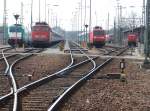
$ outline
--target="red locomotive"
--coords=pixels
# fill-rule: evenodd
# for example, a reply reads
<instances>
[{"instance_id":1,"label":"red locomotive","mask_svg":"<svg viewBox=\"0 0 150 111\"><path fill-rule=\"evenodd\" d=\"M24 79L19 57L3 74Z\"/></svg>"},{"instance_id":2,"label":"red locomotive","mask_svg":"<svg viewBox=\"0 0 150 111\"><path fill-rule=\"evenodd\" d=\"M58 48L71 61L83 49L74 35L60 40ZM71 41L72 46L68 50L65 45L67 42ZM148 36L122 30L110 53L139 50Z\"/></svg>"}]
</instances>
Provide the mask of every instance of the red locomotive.
<instances>
[{"instance_id":1,"label":"red locomotive","mask_svg":"<svg viewBox=\"0 0 150 111\"><path fill-rule=\"evenodd\" d=\"M32 31L31 36L32 36L31 43L33 46L42 46L40 45L44 46L48 46L52 38L52 31L48 24L44 22L38 22L32 27Z\"/></svg>"},{"instance_id":2,"label":"red locomotive","mask_svg":"<svg viewBox=\"0 0 150 111\"><path fill-rule=\"evenodd\" d=\"M135 34L128 34L128 45L129 47L133 47L137 46L137 35Z\"/></svg>"},{"instance_id":3,"label":"red locomotive","mask_svg":"<svg viewBox=\"0 0 150 111\"><path fill-rule=\"evenodd\" d=\"M102 27L96 26L95 28L94 26L92 33L91 31L89 36L90 44L95 46L97 48L105 45L106 39L106 34L104 30L103 31Z\"/></svg>"}]
</instances>

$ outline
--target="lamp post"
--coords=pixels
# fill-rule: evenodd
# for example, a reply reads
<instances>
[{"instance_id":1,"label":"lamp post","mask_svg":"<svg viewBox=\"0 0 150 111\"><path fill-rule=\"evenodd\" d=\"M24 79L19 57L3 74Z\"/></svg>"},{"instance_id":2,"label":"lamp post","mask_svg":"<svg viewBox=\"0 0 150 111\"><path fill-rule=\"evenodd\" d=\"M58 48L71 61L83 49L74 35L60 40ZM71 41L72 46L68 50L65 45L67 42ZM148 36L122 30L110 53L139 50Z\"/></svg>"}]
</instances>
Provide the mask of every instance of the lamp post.
<instances>
[{"instance_id":1,"label":"lamp post","mask_svg":"<svg viewBox=\"0 0 150 111\"><path fill-rule=\"evenodd\" d=\"M92 20L92 1L90 0L90 11L89 24L89 34L91 32L91 28ZM87 27L88 27L88 26L87 25Z\"/></svg>"},{"instance_id":2,"label":"lamp post","mask_svg":"<svg viewBox=\"0 0 150 111\"><path fill-rule=\"evenodd\" d=\"M3 21L3 44L5 44L6 34L6 16L7 12L6 11L6 2L8 1L4 0L4 8Z\"/></svg>"},{"instance_id":3,"label":"lamp post","mask_svg":"<svg viewBox=\"0 0 150 111\"><path fill-rule=\"evenodd\" d=\"M89 25L85 24L86 32L86 43L87 45L88 37L87 30L88 26Z\"/></svg>"},{"instance_id":4,"label":"lamp post","mask_svg":"<svg viewBox=\"0 0 150 111\"><path fill-rule=\"evenodd\" d=\"M117 1L117 5L118 15L118 32L117 30L118 38L118 42L120 46L121 44L121 39L120 26L120 20L121 16L120 18L121 14L121 5L119 3L120 0L115 0Z\"/></svg>"},{"instance_id":5,"label":"lamp post","mask_svg":"<svg viewBox=\"0 0 150 111\"><path fill-rule=\"evenodd\" d=\"M41 11L40 7L41 9L40 4L40 0L39 1L39 23L41 21L40 18L40 9Z\"/></svg>"},{"instance_id":6,"label":"lamp post","mask_svg":"<svg viewBox=\"0 0 150 111\"><path fill-rule=\"evenodd\" d=\"M83 27L82 22L82 9L83 1L81 0L81 24L80 22L81 26L81 34L82 32L82 25Z\"/></svg>"},{"instance_id":7,"label":"lamp post","mask_svg":"<svg viewBox=\"0 0 150 111\"><path fill-rule=\"evenodd\" d=\"M48 6L47 11L48 9L47 16L48 16L47 20L48 24L51 24L49 25L54 26L54 16L52 8L49 6L54 6L51 4L47 4L47 8Z\"/></svg>"},{"instance_id":8,"label":"lamp post","mask_svg":"<svg viewBox=\"0 0 150 111\"><path fill-rule=\"evenodd\" d=\"M49 21L50 11L50 7L48 7L52 4L47 4L48 8L48 14L47 17L48 15L47 21L49 25ZM52 16L52 11L51 14ZM51 25L52 25L52 24L51 23Z\"/></svg>"},{"instance_id":9,"label":"lamp post","mask_svg":"<svg viewBox=\"0 0 150 111\"><path fill-rule=\"evenodd\" d=\"M144 47L145 52L145 56L144 65L149 64L149 59L148 61L149 53L149 49L150 45L149 41L150 37L149 39L150 33L149 34L150 28L150 11L149 13L150 7L150 1L148 0L147 0L146 9L146 16L145 27L146 31L145 29L144 42L145 49Z\"/></svg>"},{"instance_id":10,"label":"lamp post","mask_svg":"<svg viewBox=\"0 0 150 111\"><path fill-rule=\"evenodd\" d=\"M46 21L46 14L47 16L46 11L46 4L47 6L46 0L45 1L45 23Z\"/></svg>"},{"instance_id":11,"label":"lamp post","mask_svg":"<svg viewBox=\"0 0 150 111\"><path fill-rule=\"evenodd\" d=\"M16 35L15 44L15 48L17 44L17 21L19 17L19 15L17 14L15 14L14 17L16 20Z\"/></svg>"},{"instance_id":12,"label":"lamp post","mask_svg":"<svg viewBox=\"0 0 150 111\"><path fill-rule=\"evenodd\" d=\"M56 24L55 24L57 28L58 21L58 17L57 12L56 10L56 16L55 21L56 19ZM55 7L56 7L60 6L56 4L57 5L51 5Z\"/></svg>"},{"instance_id":13,"label":"lamp post","mask_svg":"<svg viewBox=\"0 0 150 111\"><path fill-rule=\"evenodd\" d=\"M33 18L33 0L31 0L31 28L32 30Z\"/></svg>"}]
</instances>

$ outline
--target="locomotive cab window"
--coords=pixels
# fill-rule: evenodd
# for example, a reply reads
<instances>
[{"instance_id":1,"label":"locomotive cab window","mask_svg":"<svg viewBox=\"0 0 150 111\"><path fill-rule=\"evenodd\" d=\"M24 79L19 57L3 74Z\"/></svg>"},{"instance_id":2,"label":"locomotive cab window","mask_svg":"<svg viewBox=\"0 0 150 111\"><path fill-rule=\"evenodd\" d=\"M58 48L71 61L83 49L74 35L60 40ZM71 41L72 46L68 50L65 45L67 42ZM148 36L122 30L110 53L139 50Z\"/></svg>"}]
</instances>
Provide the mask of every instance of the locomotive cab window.
<instances>
[{"instance_id":1,"label":"locomotive cab window","mask_svg":"<svg viewBox=\"0 0 150 111\"><path fill-rule=\"evenodd\" d=\"M12 27L8 30L11 32L17 32L15 31L20 32L23 30L19 27Z\"/></svg>"},{"instance_id":2,"label":"locomotive cab window","mask_svg":"<svg viewBox=\"0 0 150 111\"><path fill-rule=\"evenodd\" d=\"M43 26L42 31L49 31L49 28L48 27L44 27Z\"/></svg>"},{"instance_id":3,"label":"locomotive cab window","mask_svg":"<svg viewBox=\"0 0 150 111\"><path fill-rule=\"evenodd\" d=\"M47 27L33 27L32 31L49 31L49 28Z\"/></svg>"},{"instance_id":4,"label":"locomotive cab window","mask_svg":"<svg viewBox=\"0 0 150 111\"><path fill-rule=\"evenodd\" d=\"M105 35L105 32L103 31L98 31L100 30L92 32L94 33L94 37L95 36Z\"/></svg>"},{"instance_id":5,"label":"locomotive cab window","mask_svg":"<svg viewBox=\"0 0 150 111\"><path fill-rule=\"evenodd\" d=\"M32 31L40 31L40 27L34 27L33 26Z\"/></svg>"}]
</instances>

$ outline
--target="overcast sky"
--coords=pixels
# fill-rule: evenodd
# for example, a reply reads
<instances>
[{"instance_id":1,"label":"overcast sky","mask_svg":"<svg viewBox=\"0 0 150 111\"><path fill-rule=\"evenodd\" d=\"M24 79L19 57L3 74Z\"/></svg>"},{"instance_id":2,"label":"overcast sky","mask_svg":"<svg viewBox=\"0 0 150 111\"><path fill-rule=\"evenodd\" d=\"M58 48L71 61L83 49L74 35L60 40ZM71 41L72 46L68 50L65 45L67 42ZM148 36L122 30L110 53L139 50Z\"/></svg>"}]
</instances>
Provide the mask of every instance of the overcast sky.
<instances>
[{"instance_id":1,"label":"overcast sky","mask_svg":"<svg viewBox=\"0 0 150 111\"><path fill-rule=\"evenodd\" d=\"M81 0L51 0L47 0L47 4L51 4L49 5L50 11L50 15L51 17L52 15L52 19L51 18L49 20L52 26L54 26L56 22L54 23L55 19L56 21L56 15L58 19L58 25L59 25L65 29L67 30L71 30L72 28L72 22L76 23L75 22L73 18L73 16L79 9L79 2L81 2ZM114 26L113 25L114 16L115 18L116 16L116 11L117 1L115 0L92 0L92 26L96 25L100 25L104 27L105 29L107 28L108 14L109 12L110 18L110 27ZM24 4L24 22L25 26L29 26L30 22L30 14L31 0L7 0L7 14L8 12L7 21L10 25L11 24L15 23L15 18L14 20L13 14L17 14L16 13L20 14L21 12L21 2L25 3ZM131 12L132 11L134 11L139 16L141 16L142 12L141 13L142 7L142 1L144 0L120 0L119 3L121 5L127 8L123 8L122 12L123 14L122 15L127 17ZM32 0L34 1L33 10L33 20L34 22L38 21L39 14L38 5L38 0ZM44 9L45 11L44 5L45 7L45 0L41 0L41 21L44 21L45 19L45 14ZM3 21L3 9L4 5L3 4L3 0L0 0L0 23L4 22ZM86 0L87 2L87 21L88 23L89 13L89 1L91 0ZM82 0L83 1L83 6L84 8L84 4L85 0ZM52 5L59 5L58 7L54 6ZM83 14L85 10L83 7L83 12ZM134 8L129 7L131 6L134 6ZM48 11L48 6L47 9ZM53 21L52 23L51 20Z\"/></svg>"}]
</instances>

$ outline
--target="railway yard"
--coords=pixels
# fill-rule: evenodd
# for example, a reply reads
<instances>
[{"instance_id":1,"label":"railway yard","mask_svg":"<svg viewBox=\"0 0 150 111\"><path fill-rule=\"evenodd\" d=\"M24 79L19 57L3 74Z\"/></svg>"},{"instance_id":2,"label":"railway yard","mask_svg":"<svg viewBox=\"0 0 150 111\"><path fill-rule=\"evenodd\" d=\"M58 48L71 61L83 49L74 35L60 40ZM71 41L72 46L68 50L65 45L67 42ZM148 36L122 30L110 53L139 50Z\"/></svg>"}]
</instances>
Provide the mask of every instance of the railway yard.
<instances>
[{"instance_id":1,"label":"railway yard","mask_svg":"<svg viewBox=\"0 0 150 111\"><path fill-rule=\"evenodd\" d=\"M75 43L67 43L67 51L64 50L60 51L58 46L45 49L37 48L30 48L22 50L17 51L9 47L1 48L0 71L0 111L150 111L150 86L149 88L150 80L150 70L146 69L142 67L143 62L143 58L141 56L140 58L134 55L131 57L129 48L124 47L120 48L120 47L107 46L107 45L101 48L95 48L90 50L84 49L80 47ZM123 62L123 67L119 65Z\"/></svg>"},{"instance_id":2,"label":"railway yard","mask_svg":"<svg viewBox=\"0 0 150 111\"><path fill-rule=\"evenodd\" d=\"M150 111L150 0L78 0L1 0L0 3L1 16L0 21L0 111Z\"/></svg>"}]
</instances>

